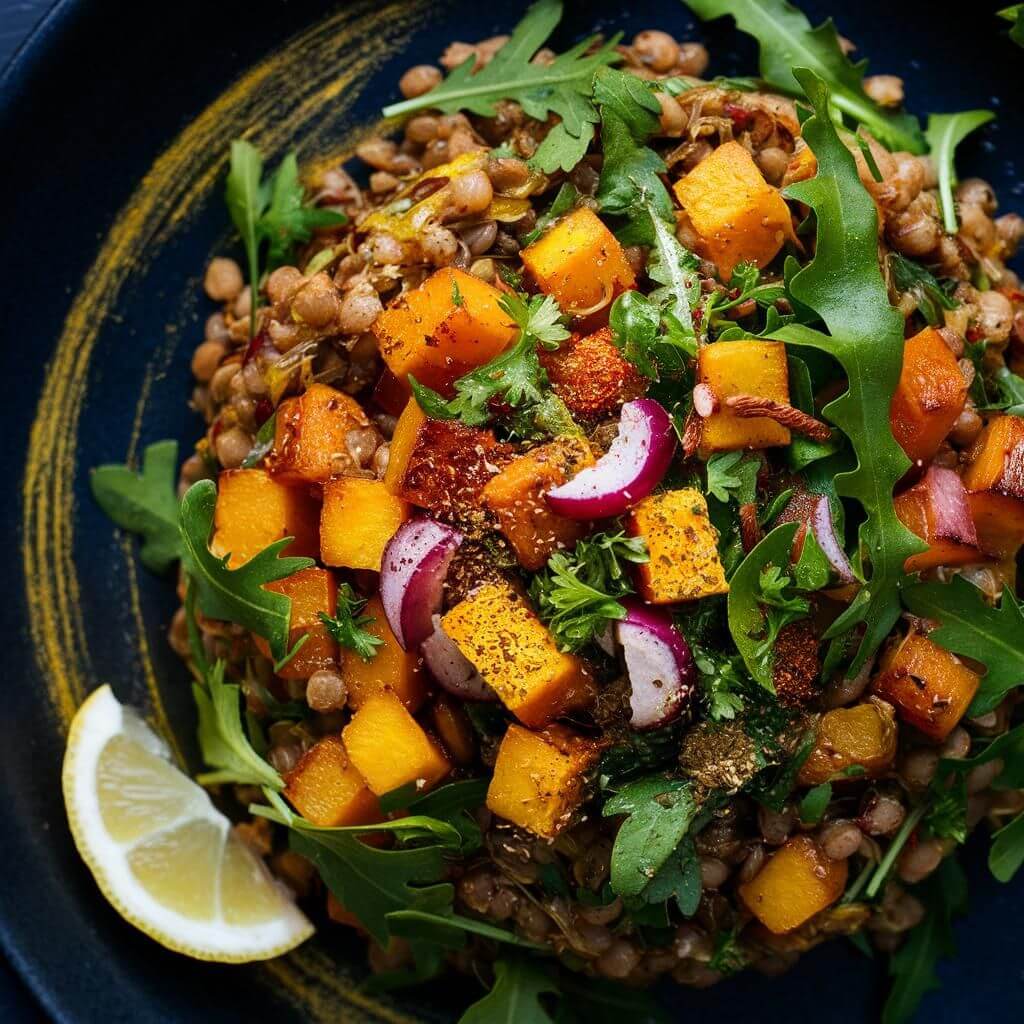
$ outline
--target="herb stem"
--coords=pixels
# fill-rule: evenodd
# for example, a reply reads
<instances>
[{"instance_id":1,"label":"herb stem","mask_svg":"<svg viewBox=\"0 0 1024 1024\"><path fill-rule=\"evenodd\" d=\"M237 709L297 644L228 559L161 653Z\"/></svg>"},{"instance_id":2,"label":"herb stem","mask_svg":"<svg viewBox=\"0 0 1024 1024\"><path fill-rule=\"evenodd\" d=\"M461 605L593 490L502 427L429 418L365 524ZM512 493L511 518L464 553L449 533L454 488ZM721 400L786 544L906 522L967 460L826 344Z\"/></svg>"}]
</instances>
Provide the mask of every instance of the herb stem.
<instances>
[{"instance_id":1,"label":"herb stem","mask_svg":"<svg viewBox=\"0 0 1024 1024\"><path fill-rule=\"evenodd\" d=\"M878 866L867 887L865 894L868 899L873 899L878 893L890 872L897 857L910 836L925 813L925 806L922 804L913 810L907 817Z\"/></svg>"}]
</instances>

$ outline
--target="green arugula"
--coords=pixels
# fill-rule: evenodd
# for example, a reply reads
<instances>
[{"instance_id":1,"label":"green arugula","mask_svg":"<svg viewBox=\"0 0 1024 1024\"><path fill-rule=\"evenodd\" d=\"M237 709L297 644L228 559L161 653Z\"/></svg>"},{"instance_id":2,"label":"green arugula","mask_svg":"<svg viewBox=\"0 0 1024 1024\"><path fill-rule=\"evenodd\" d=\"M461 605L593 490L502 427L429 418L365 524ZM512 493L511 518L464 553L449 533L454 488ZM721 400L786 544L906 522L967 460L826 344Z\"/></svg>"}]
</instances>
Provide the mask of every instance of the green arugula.
<instances>
[{"instance_id":1,"label":"green arugula","mask_svg":"<svg viewBox=\"0 0 1024 1024\"><path fill-rule=\"evenodd\" d=\"M955 287L955 282L948 278L943 284L929 271L919 264L897 253L893 252L888 255L888 267L896 290L902 293L909 293L916 299L918 310L930 326L941 326L945 323L943 311L957 309L960 304L952 295L950 286Z\"/></svg>"},{"instance_id":2,"label":"green arugula","mask_svg":"<svg viewBox=\"0 0 1024 1024\"><path fill-rule=\"evenodd\" d=\"M511 931L453 913L437 913L427 910L410 909L390 912L387 916L389 931L393 936L450 949L464 949L469 934L478 935L496 942L545 953L550 947L521 938Z\"/></svg>"},{"instance_id":3,"label":"green arugula","mask_svg":"<svg viewBox=\"0 0 1024 1024\"><path fill-rule=\"evenodd\" d=\"M211 480L203 480L193 485L182 499L180 525L183 565L195 585L198 604L205 615L238 624L267 640L273 657L279 666L296 653L306 636L298 640L292 650L288 649L291 601L287 596L264 589L264 585L287 577L314 564L313 559L302 557L278 557L292 539L285 538L270 545L237 569L228 569L228 556L218 557L208 547L216 503L216 486Z\"/></svg>"},{"instance_id":4,"label":"green arugula","mask_svg":"<svg viewBox=\"0 0 1024 1024\"><path fill-rule=\"evenodd\" d=\"M634 591L625 563L640 564L649 560L643 538L628 538L620 531L614 534L599 533L578 541L572 552L557 552L551 556L545 568L533 576L530 585L530 594L538 614L548 627L561 650L578 651L602 635L609 625L625 616L626 610L618 599Z\"/></svg>"},{"instance_id":5,"label":"green arugula","mask_svg":"<svg viewBox=\"0 0 1024 1024\"><path fill-rule=\"evenodd\" d=\"M1009 415L1024 416L1024 379L1010 370L1005 366L1000 366L991 375L990 379L997 392L997 398L995 406Z\"/></svg>"},{"instance_id":6,"label":"green arugula","mask_svg":"<svg viewBox=\"0 0 1024 1024\"><path fill-rule=\"evenodd\" d=\"M965 137L996 117L991 111L973 110L949 114L929 114L926 136L937 173L939 197L945 231L951 234L957 234L958 224L953 189L956 183L954 156L956 148Z\"/></svg>"},{"instance_id":7,"label":"green arugula","mask_svg":"<svg viewBox=\"0 0 1024 1024\"><path fill-rule=\"evenodd\" d=\"M358 596L350 584L346 582L338 585L336 614L332 617L320 611L320 618L334 640L342 646L353 651L365 661L371 660L377 653L377 648L383 644L383 640L362 628L375 622L374 616L360 614L368 601Z\"/></svg>"},{"instance_id":8,"label":"green arugula","mask_svg":"<svg viewBox=\"0 0 1024 1024\"><path fill-rule=\"evenodd\" d=\"M1015 598L1009 587L1005 587L999 604L993 607L985 601L980 590L960 576L955 576L946 584L935 582L907 584L903 591L903 602L913 614L938 621L941 626L929 634L929 639L954 652L983 663L987 670L968 711L969 716L983 715L998 706L1010 690L1024 684L1024 608Z\"/></svg>"},{"instance_id":9,"label":"green arugula","mask_svg":"<svg viewBox=\"0 0 1024 1024\"><path fill-rule=\"evenodd\" d=\"M178 500L176 491L178 446L176 441L166 440L148 445L144 450L141 473L136 473L126 465L110 464L97 467L90 473L90 487L95 500L114 523L141 536L140 558L145 566L153 572L163 573L181 557L181 542L178 527Z\"/></svg>"},{"instance_id":10,"label":"green arugula","mask_svg":"<svg viewBox=\"0 0 1024 1024\"><path fill-rule=\"evenodd\" d=\"M620 59L615 48L619 35L597 46L595 37L587 38L545 65L530 63L560 21L563 5L557 0L537 0L514 29L508 41L479 72L472 56L449 74L445 80L426 94L384 107L384 117L399 117L422 109L436 109L448 115L463 110L487 117L495 114L499 101L510 100L518 102L528 116L544 122L552 112L560 118L530 160L543 173L572 169L587 152L598 117L591 98L594 71Z\"/></svg>"},{"instance_id":11,"label":"green arugula","mask_svg":"<svg viewBox=\"0 0 1024 1024\"><path fill-rule=\"evenodd\" d=\"M994 833L988 859L988 866L995 879L1005 883L1011 880L1024 862L1024 811L1009 823Z\"/></svg>"},{"instance_id":12,"label":"green arugula","mask_svg":"<svg viewBox=\"0 0 1024 1024\"><path fill-rule=\"evenodd\" d=\"M540 236L560 218L574 209L580 198L580 194L577 188L570 182L566 181L561 185L550 206L546 211L538 216L537 221L533 229L522 236L521 243L524 248L536 241ZM521 287L521 280L511 286L519 290Z\"/></svg>"},{"instance_id":13,"label":"green arugula","mask_svg":"<svg viewBox=\"0 0 1024 1024\"><path fill-rule=\"evenodd\" d=\"M523 957L498 959L494 965L494 984L488 994L467 1009L460 1019L458 1024L556 1024L541 1002L542 995L559 995L559 989L549 967Z\"/></svg>"},{"instance_id":14,"label":"green arugula","mask_svg":"<svg viewBox=\"0 0 1024 1024\"><path fill-rule=\"evenodd\" d=\"M706 463L707 483L706 493L725 504L735 500L739 505L751 503L756 500L757 488L757 478L762 464L760 459L749 457L743 450L713 454Z\"/></svg>"},{"instance_id":15,"label":"green arugula","mask_svg":"<svg viewBox=\"0 0 1024 1024\"><path fill-rule=\"evenodd\" d=\"M652 906L664 907L669 901L674 900L679 911L685 917L692 917L698 909L703 891L700 863L693 840L687 835L669 856L641 893L642 901Z\"/></svg>"},{"instance_id":16,"label":"green arugula","mask_svg":"<svg viewBox=\"0 0 1024 1024\"><path fill-rule=\"evenodd\" d=\"M1024 4L1016 4L996 12L997 16L1011 23L1011 27L1008 32L1009 38L1020 46L1024 48Z\"/></svg>"}]
</instances>

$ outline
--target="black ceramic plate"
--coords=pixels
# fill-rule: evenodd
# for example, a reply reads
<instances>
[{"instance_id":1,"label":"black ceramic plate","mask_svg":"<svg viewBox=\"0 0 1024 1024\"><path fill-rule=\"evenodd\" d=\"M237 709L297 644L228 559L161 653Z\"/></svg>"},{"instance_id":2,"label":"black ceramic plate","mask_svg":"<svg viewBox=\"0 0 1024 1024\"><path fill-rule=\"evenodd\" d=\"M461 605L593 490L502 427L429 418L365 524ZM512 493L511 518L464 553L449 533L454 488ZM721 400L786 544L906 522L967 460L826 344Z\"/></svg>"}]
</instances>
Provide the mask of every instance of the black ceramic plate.
<instances>
[{"instance_id":1,"label":"black ceramic plate","mask_svg":"<svg viewBox=\"0 0 1024 1024\"><path fill-rule=\"evenodd\" d=\"M236 968L197 964L166 952L123 923L106 905L72 847L62 808L58 776L66 722L81 698L102 681L139 706L191 756L193 716L185 675L163 639L175 603L171 583L148 575L88 497L88 467L131 456L143 443L170 436L189 446L200 428L186 408L189 357L206 314L197 277L209 256L229 244L221 192L227 143L245 130L274 158L295 144L306 161L350 146L354 132L373 123L406 65L434 60L451 38L474 39L509 29L521 4L363 2L356 4L189 0L155 6L131 0L66 1L59 4L0 83L0 374L4 481L2 641L0 939L11 961L55 1019L70 1022L445 1020L476 995L471 981L435 986L400 1001L378 1005L353 987L363 960L358 946L335 933L274 964ZM975 3L943 12L926 0L897 3L835 4L842 28L881 69L904 75L915 111L993 107L1000 120L963 151L965 169L984 169L1008 209L1024 205L1017 167L1024 131L1018 92L1024 55L1005 39L1001 25ZM815 951L782 980L743 976L709 991L671 990L665 998L679 1020L780 1022L816 1016L850 1024L876 1019L885 972L841 941ZM942 967L943 991L927 999L920 1019L1010 1021L1024 1014L1024 991L1018 950L1024 883L1000 887L985 875L978 849L971 848L972 914L957 927L960 956ZM754 49L723 23L701 30L680 3L571 3L562 41L587 31L662 27L682 38L704 38L712 50L714 73L752 72ZM804 4L815 19L829 13L829 4Z\"/></svg>"}]
</instances>

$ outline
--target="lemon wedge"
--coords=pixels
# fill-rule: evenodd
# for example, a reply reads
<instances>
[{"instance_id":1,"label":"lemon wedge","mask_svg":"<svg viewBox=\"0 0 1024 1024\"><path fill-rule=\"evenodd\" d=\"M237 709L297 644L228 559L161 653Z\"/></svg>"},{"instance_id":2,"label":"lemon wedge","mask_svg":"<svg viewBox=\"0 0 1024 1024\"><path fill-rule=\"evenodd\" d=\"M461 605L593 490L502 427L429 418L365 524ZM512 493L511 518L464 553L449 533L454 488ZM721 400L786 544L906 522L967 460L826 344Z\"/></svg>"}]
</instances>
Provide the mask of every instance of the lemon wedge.
<instances>
[{"instance_id":1,"label":"lemon wedge","mask_svg":"<svg viewBox=\"0 0 1024 1024\"><path fill-rule=\"evenodd\" d=\"M199 959L226 962L244 962L271 958L293 949L311 935L314 929L283 887L232 830L230 821L215 808L206 792L171 763L169 750L132 709L120 705L107 685L93 692L78 711L71 726L63 765L62 786L70 826L77 847L107 899L124 918L164 946Z\"/></svg>"}]
</instances>

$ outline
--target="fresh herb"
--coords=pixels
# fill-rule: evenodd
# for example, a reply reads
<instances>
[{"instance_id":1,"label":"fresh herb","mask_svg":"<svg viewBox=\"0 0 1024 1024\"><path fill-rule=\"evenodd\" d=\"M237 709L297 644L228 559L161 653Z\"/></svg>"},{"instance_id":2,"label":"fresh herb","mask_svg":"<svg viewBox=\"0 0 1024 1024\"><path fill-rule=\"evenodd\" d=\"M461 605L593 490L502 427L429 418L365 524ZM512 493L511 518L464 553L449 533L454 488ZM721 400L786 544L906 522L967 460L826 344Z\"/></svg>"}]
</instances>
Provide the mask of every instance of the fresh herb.
<instances>
[{"instance_id":1,"label":"fresh herb","mask_svg":"<svg viewBox=\"0 0 1024 1024\"><path fill-rule=\"evenodd\" d=\"M904 587L903 600L908 609L916 615L938 621L941 625L929 634L929 639L954 652L981 662L987 670L968 711L969 716L983 715L998 706L1010 690L1024 684L1024 649L1021 642L1024 635L1024 610L1008 587L1004 587L1000 604L993 606L987 603L978 589L961 576L955 576L946 584L936 582L910 583Z\"/></svg>"},{"instance_id":2,"label":"fresh herb","mask_svg":"<svg viewBox=\"0 0 1024 1024\"><path fill-rule=\"evenodd\" d=\"M942 326L945 322L943 312L947 310L957 309L959 302L950 294L955 284L951 279L942 284L931 272L919 264L893 251L888 257L888 264L894 286L900 293L909 293L916 299L918 310L930 326Z\"/></svg>"},{"instance_id":3,"label":"fresh herb","mask_svg":"<svg viewBox=\"0 0 1024 1024\"><path fill-rule=\"evenodd\" d=\"M642 732L630 731L619 741L604 751L599 762L598 775L602 789L618 789L628 780L666 766L678 758L679 748L679 722L657 729Z\"/></svg>"},{"instance_id":4,"label":"fresh herb","mask_svg":"<svg viewBox=\"0 0 1024 1024\"><path fill-rule=\"evenodd\" d=\"M759 306L766 308L771 307L785 295L785 286L780 282L761 282L761 272L755 263L742 262L734 268L727 288L718 287L708 294L703 304L703 317L706 329L710 331L726 312L752 300Z\"/></svg>"},{"instance_id":5,"label":"fresh herb","mask_svg":"<svg viewBox=\"0 0 1024 1024\"><path fill-rule=\"evenodd\" d=\"M1024 863L1024 811L1008 824L994 833L988 859L988 866L994 877L1001 882L1009 882Z\"/></svg>"},{"instance_id":6,"label":"fresh herb","mask_svg":"<svg viewBox=\"0 0 1024 1024\"><path fill-rule=\"evenodd\" d=\"M744 719L745 730L757 746L758 753L765 766L744 789L759 803L775 812L781 813L795 787L799 771L814 749L816 742L816 729L808 728L793 751L785 757L777 739L792 729L792 718L780 704L762 704Z\"/></svg>"},{"instance_id":7,"label":"fresh herb","mask_svg":"<svg viewBox=\"0 0 1024 1024\"><path fill-rule=\"evenodd\" d=\"M973 110L949 114L930 114L926 135L931 154L931 158L937 172L939 198L945 231L955 235L959 229L953 191L956 181L954 158L956 147L968 135L993 119L995 115L991 111Z\"/></svg>"},{"instance_id":8,"label":"fresh herb","mask_svg":"<svg viewBox=\"0 0 1024 1024\"><path fill-rule=\"evenodd\" d=\"M957 776L948 787L932 785L929 791L930 803L926 812L922 819L922 824L933 837L953 839L960 844L965 842L968 834L967 821L967 802L966 781L963 776Z\"/></svg>"},{"instance_id":9,"label":"fresh herb","mask_svg":"<svg viewBox=\"0 0 1024 1024\"><path fill-rule=\"evenodd\" d=\"M702 878L699 859L692 839L688 835L680 843L645 887L641 895L645 904L664 907L670 900L674 900L680 913L685 917L692 917L698 909L702 893Z\"/></svg>"},{"instance_id":10,"label":"fresh herb","mask_svg":"<svg viewBox=\"0 0 1024 1024\"><path fill-rule=\"evenodd\" d=\"M377 653L377 648L383 644L383 640L364 629L375 621L374 617L361 614L367 602L365 598L360 598L349 583L345 582L338 587L336 615L332 617L323 612L319 613L320 618L335 641L344 647L353 651L365 661L371 660Z\"/></svg>"},{"instance_id":11,"label":"fresh herb","mask_svg":"<svg viewBox=\"0 0 1024 1024\"><path fill-rule=\"evenodd\" d=\"M820 822L832 798L832 786L831 782L826 781L811 788L803 797L798 806L798 812L801 823L814 825Z\"/></svg>"},{"instance_id":12,"label":"fresh herb","mask_svg":"<svg viewBox=\"0 0 1024 1024\"><path fill-rule=\"evenodd\" d=\"M272 449L275 441L276 425L276 411L261 425L254 438L254 445L241 464L241 468L248 469L259 465Z\"/></svg>"},{"instance_id":13,"label":"fresh herb","mask_svg":"<svg viewBox=\"0 0 1024 1024\"><path fill-rule=\"evenodd\" d=\"M623 618L627 612L618 599L634 591L625 563L640 564L649 560L643 538L628 538L621 531L613 534L599 533L578 541L572 552L557 552L550 557L546 567L534 576L530 585L530 593L538 612L563 650L578 651L602 635L611 623Z\"/></svg>"},{"instance_id":14,"label":"fresh herb","mask_svg":"<svg viewBox=\"0 0 1024 1024\"><path fill-rule=\"evenodd\" d=\"M391 912L388 916L388 926L392 935L412 941L425 943L447 949L464 949L469 934L476 935L501 943L541 952L546 951L549 947L521 938L511 931L453 913L438 913L426 910L409 909Z\"/></svg>"},{"instance_id":15,"label":"fresh herb","mask_svg":"<svg viewBox=\"0 0 1024 1024\"><path fill-rule=\"evenodd\" d=\"M806 598L795 592L796 576L785 573L777 564L761 569L756 599L765 611L764 636L755 649L754 656L765 668L765 673L770 672L774 661L774 652L780 634L785 627L808 616L810 612L810 603Z\"/></svg>"},{"instance_id":16,"label":"fresh herb","mask_svg":"<svg viewBox=\"0 0 1024 1024\"><path fill-rule=\"evenodd\" d=\"M799 95L806 83L795 71L806 67L830 90L835 108L870 130L875 137L893 150L907 150L916 154L925 153L925 142L916 118L909 114L885 109L873 101L864 90L865 61L853 65L844 54L831 19L814 29L804 14L784 0L684 0L702 20L710 20L729 14L735 19L737 27L753 36L760 45L760 75L774 87L788 93Z\"/></svg>"},{"instance_id":17,"label":"fresh herb","mask_svg":"<svg viewBox=\"0 0 1024 1024\"><path fill-rule=\"evenodd\" d=\"M718 972L724 976L728 976L737 973L747 965L747 958L738 940L738 930L733 929L721 932L717 935L711 959L707 964L710 969Z\"/></svg>"},{"instance_id":18,"label":"fresh herb","mask_svg":"<svg viewBox=\"0 0 1024 1024\"><path fill-rule=\"evenodd\" d=\"M533 156L531 163L544 173L571 169L583 158L592 139L598 115L590 96L595 70L620 60L616 47L618 35L597 47L595 37L586 39L544 65L530 62L560 21L563 5L557 0L538 0L514 29L507 43L477 72L473 55L451 73L441 84L425 94L383 108L384 117L396 117L424 109L435 109L450 115L462 110L486 117L495 115L498 103L505 100L518 101L526 115L544 122L552 112L560 118Z\"/></svg>"},{"instance_id":19,"label":"fresh herb","mask_svg":"<svg viewBox=\"0 0 1024 1024\"><path fill-rule=\"evenodd\" d=\"M736 656L730 656L702 645L691 642L691 648L698 673L699 687L710 719L717 722L733 719L744 708L743 694L747 683L742 667L742 660Z\"/></svg>"},{"instance_id":20,"label":"fresh herb","mask_svg":"<svg viewBox=\"0 0 1024 1024\"><path fill-rule=\"evenodd\" d=\"M743 451L722 452L711 456L706 464L707 480L707 493L724 504L734 500L741 505L755 501L757 490L757 478L762 464L760 459L748 457Z\"/></svg>"},{"instance_id":21,"label":"fresh herb","mask_svg":"<svg viewBox=\"0 0 1024 1024\"><path fill-rule=\"evenodd\" d=\"M464 306L464 300L458 285L458 281L453 277L451 287L451 300L452 306L458 308Z\"/></svg>"},{"instance_id":22,"label":"fresh herb","mask_svg":"<svg viewBox=\"0 0 1024 1024\"><path fill-rule=\"evenodd\" d=\"M855 136L855 140L874 181L879 184L883 181L883 177L878 166L873 153L867 140L858 132Z\"/></svg>"},{"instance_id":23,"label":"fresh herb","mask_svg":"<svg viewBox=\"0 0 1024 1024\"><path fill-rule=\"evenodd\" d=\"M537 221L533 229L522 237L522 247L528 246L538 239L542 234L560 218L571 211L576 206L581 194L571 182L566 181L561 186L548 210L538 216ZM521 282L508 282L515 290L521 290Z\"/></svg>"},{"instance_id":24,"label":"fresh herb","mask_svg":"<svg viewBox=\"0 0 1024 1024\"><path fill-rule=\"evenodd\" d=\"M1019 46L1024 47L1024 4L1017 4L996 12L997 16L1011 23L1008 35Z\"/></svg>"},{"instance_id":25,"label":"fresh herb","mask_svg":"<svg viewBox=\"0 0 1024 1024\"><path fill-rule=\"evenodd\" d=\"M543 1005L540 997L559 995L559 990L551 971L547 966L523 957L498 959L494 965L494 983L488 994L467 1009L460 1019L459 1024L556 1024Z\"/></svg>"},{"instance_id":26,"label":"fresh herb","mask_svg":"<svg viewBox=\"0 0 1024 1024\"><path fill-rule=\"evenodd\" d=\"M996 404L1006 413L1010 415L1024 416L1024 379L1010 370L1005 366L999 366L992 375L991 380L997 391L998 398Z\"/></svg>"},{"instance_id":27,"label":"fresh herb","mask_svg":"<svg viewBox=\"0 0 1024 1024\"><path fill-rule=\"evenodd\" d=\"M264 585L287 577L314 564L313 559L302 557L278 557L293 538L284 538L268 546L237 569L228 569L229 554L218 558L208 547L216 502L216 487L212 481L204 480L193 485L182 499L180 525L183 565L195 585L198 604L205 615L235 623L266 639L276 663L280 665L294 655L306 638L299 639L292 649L288 650L291 600L285 595L266 590Z\"/></svg>"},{"instance_id":28,"label":"fresh herb","mask_svg":"<svg viewBox=\"0 0 1024 1024\"><path fill-rule=\"evenodd\" d=\"M177 441L167 440L148 445L144 450L141 473L137 473L125 465L110 464L97 467L90 473L90 485L94 498L108 516L119 526L142 536L140 558L145 566L154 572L163 573L181 556L181 540L178 528L178 500L176 492Z\"/></svg>"},{"instance_id":29,"label":"fresh herb","mask_svg":"<svg viewBox=\"0 0 1024 1024\"><path fill-rule=\"evenodd\" d=\"M700 296L699 259L682 246L674 232L674 218L667 222L656 216L653 204L648 199L647 208L653 225L654 239L647 266L648 277L660 286L649 294L650 300L660 307L666 328L665 341L676 346L691 356L697 354L692 312Z\"/></svg>"},{"instance_id":30,"label":"fresh herb","mask_svg":"<svg viewBox=\"0 0 1024 1024\"><path fill-rule=\"evenodd\" d=\"M910 811L869 879L865 892L866 897L870 900L876 897L889 877L898 857L927 811L927 805L922 803Z\"/></svg>"}]
</instances>

